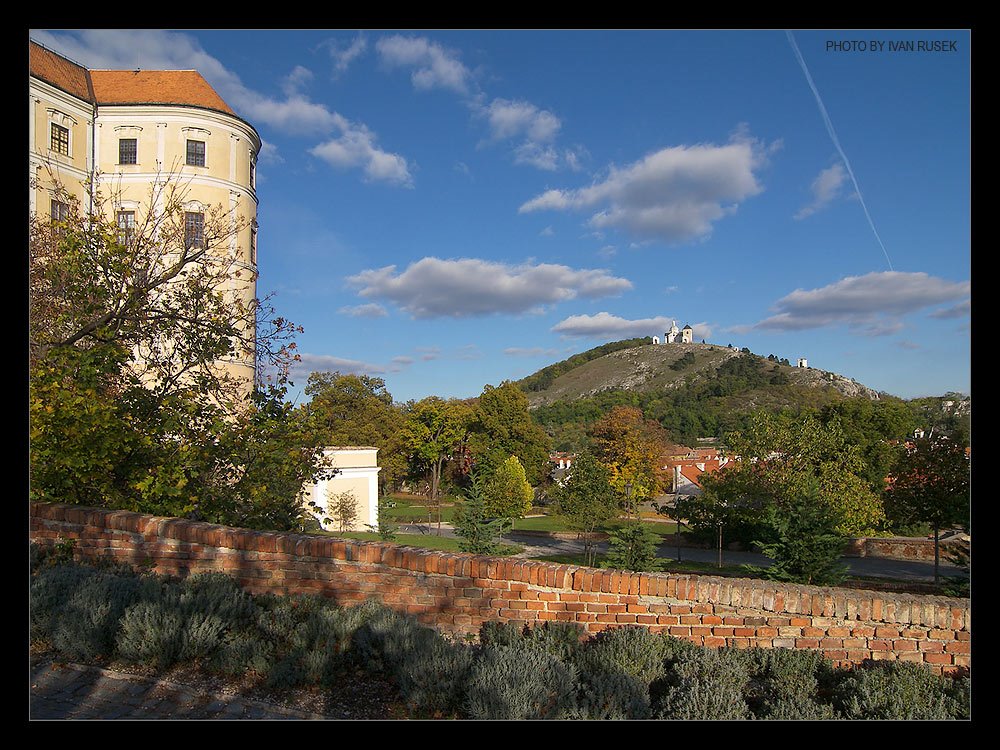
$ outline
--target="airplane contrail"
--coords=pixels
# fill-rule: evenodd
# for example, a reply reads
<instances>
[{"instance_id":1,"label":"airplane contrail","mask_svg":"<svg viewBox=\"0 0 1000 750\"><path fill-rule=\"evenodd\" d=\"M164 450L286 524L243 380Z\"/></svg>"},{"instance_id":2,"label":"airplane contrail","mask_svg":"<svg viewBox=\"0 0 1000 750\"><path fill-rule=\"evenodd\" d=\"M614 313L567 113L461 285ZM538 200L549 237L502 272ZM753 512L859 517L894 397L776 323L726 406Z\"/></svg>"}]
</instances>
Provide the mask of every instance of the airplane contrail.
<instances>
[{"instance_id":1,"label":"airplane contrail","mask_svg":"<svg viewBox=\"0 0 1000 750\"><path fill-rule=\"evenodd\" d=\"M832 123L817 88L814 83L801 53L790 30L786 30L787 37L815 98L830 138L841 157L845 165L872 231L884 254L890 270L894 270L888 253L878 233L866 204L854 173L846 154L843 149L836 134Z\"/></svg>"}]
</instances>

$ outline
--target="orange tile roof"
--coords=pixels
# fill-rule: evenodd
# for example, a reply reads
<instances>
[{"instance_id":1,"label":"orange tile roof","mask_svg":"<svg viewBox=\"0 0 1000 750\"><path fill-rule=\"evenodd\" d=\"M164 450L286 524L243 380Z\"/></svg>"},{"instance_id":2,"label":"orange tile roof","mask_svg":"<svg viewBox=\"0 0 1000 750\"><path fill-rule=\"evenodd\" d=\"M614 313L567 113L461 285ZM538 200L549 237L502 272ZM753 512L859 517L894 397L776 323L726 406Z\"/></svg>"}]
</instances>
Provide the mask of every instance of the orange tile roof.
<instances>
[{"instance_id":1,"label":"orange tile roof","mask_svg":"<svg viewBox=\"0 0 1000 750\"><path fill-rule=\"evenodd\" d=\"M93 93L90 86L88 73L86 69L31 41L29 45L29 74L87 102L94 102Z\"/></svg>"},{"instance_id":2,"label":"orange tile roof","mask_svg":"<svg viewBox=\"0 0 1000 750\"><path fill-rule=\"evenodd\" d=\"M196 70L89 70L33 42L29 43L29 74L47 82L85 101L106 105L162 104L196 106L215 110L237 116L221 97Z\"/></svg>"},{"instance_id":3,"label":"orange tile roof","mask_svg":"<svg viewBox=\"0 0 1000 750\"><path fill-rule=\"evenodd\" d=\"M110 70L91 70L90 74L98 103L107 105L124 104L165 104L198 106L224 112L236 116L234 112L200 74L193 70L142 70L132 71Z\"/></svg>"}]
</instances>

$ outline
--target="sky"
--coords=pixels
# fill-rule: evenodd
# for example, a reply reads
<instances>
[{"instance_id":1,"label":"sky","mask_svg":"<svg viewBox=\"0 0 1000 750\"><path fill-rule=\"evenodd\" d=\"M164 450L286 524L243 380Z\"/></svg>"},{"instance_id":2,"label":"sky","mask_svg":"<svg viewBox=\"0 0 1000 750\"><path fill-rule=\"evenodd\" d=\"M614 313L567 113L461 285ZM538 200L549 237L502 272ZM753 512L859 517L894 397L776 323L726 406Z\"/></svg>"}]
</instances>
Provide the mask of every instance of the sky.
<instances>
[{"instance_id":1,"label":"sky","mask_svg":"<svg viewBox=\"0 0 1000 750\"><path fill-rule=\"evenodd\" d=\"M469 396L610 340L663 334L673 321L693 326L695 339L795 359L902 398L970 391L971 322L970 35L968 31L774 31L34 30L30 37L89 68L197 69L237 113L255 126L264 143L257 170L259 294L273 293L278 312L303 327L291 395L299 400L310 371L360 372L381 377L396 400Z\"/></svg>"}]
</instances>

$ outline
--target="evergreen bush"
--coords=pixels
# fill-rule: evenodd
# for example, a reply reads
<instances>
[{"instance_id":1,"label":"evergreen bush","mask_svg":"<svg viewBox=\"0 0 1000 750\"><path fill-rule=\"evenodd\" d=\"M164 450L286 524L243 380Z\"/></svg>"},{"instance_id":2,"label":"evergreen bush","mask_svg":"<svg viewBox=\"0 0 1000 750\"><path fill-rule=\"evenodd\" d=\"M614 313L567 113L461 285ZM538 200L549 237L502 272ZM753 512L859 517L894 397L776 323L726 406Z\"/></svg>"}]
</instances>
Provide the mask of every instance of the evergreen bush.
<instances>
[{"instance_id":1,"label":"evergreen bush","mask_svg":"<svg viewBox=\"0 0 1000 750\"><path fill-rule=\"evenodd\" d=\"M571 717L575 711L577 686L575 668L538 648L487 647L482 650L479 658L471 667L466 685L465 712L469 719L558 719Z\"/></svg>"},{"instance_id":2,"label":"evergreen bush","mask_svg":"<svg viewBox=\"0 0 1000 750\"><path fill-rule=\"evenodd\" d=\"M577 718L600 720L645 719L652 717L648 686L637 678L622 672L599 672L582 675Z\"/></svg>"},{"instance_id":3,"label":"evergreen bush","mask_svg":"<svg viewBox=\"0 0 1000 750\"><path fill-rule=\"evenodd\" d=\"M665 675L665 661L668 652L667 639L640 626L626 626L604 630L591 639L578 651L575 663L580 672L594 675L619 673L633 677L646 686Z\"/></svg>"},{"instance_id":4,"label":"evergreen bush","mask_svg":"<svg viewBox=\"0 0 1000 750\"><path fill-rule=\"evenodd\" d=\"M845 718L899 720L924 719L967 719L970 715L970 683L964 679L954 680L937 676L927 666L906 662L871 662L845 673L834 690L833 702Z\"/></svg>"},{"instance_id":5,"label":"evergreen bush","mask_svg":"<svg viewBox=\"0 0 1000 750\"><path fill-rule=\"evenodd\" d=\"M750 718L751 714L743 697L749 679L746 667L738 660L730 657L724 652L706 648L680 654L667 678L668 684L659 714L662 719L733 720Z\"/></svg>"}]
</instances>

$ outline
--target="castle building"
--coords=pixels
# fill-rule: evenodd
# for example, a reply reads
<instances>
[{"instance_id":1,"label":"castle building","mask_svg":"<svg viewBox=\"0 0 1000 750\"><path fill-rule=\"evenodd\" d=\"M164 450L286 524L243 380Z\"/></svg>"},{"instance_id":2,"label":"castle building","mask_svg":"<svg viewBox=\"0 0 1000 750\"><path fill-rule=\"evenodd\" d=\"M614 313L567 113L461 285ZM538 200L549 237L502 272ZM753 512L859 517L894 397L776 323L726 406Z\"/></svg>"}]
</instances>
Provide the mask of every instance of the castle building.
<instances>
[{"instance_id":1,"label":"castle building","mask_svg":"<svg viewBox=\"0 0 1000 750\"><path fill-rule=\"evenodd\" d=\"M237 115L196 70L89 70L36 43L29 42L29 211L32 216L66 220L71 209L67 196L77 201L82 212L93 212L96 192L113 198L105 209L124 232L143 223L143 212L163 212L165 194L156 188L172 178L183 185L182 203L185 232L195 242L203 240L206 218L214 207L221 207L233 226L228 254L235 259L229 270L230 292L248 302L256 296L257 239L255 173L262 139L251 124ZM218 364L252 388L255 373L252 354Z\"/></svg>"}]
</instances>

